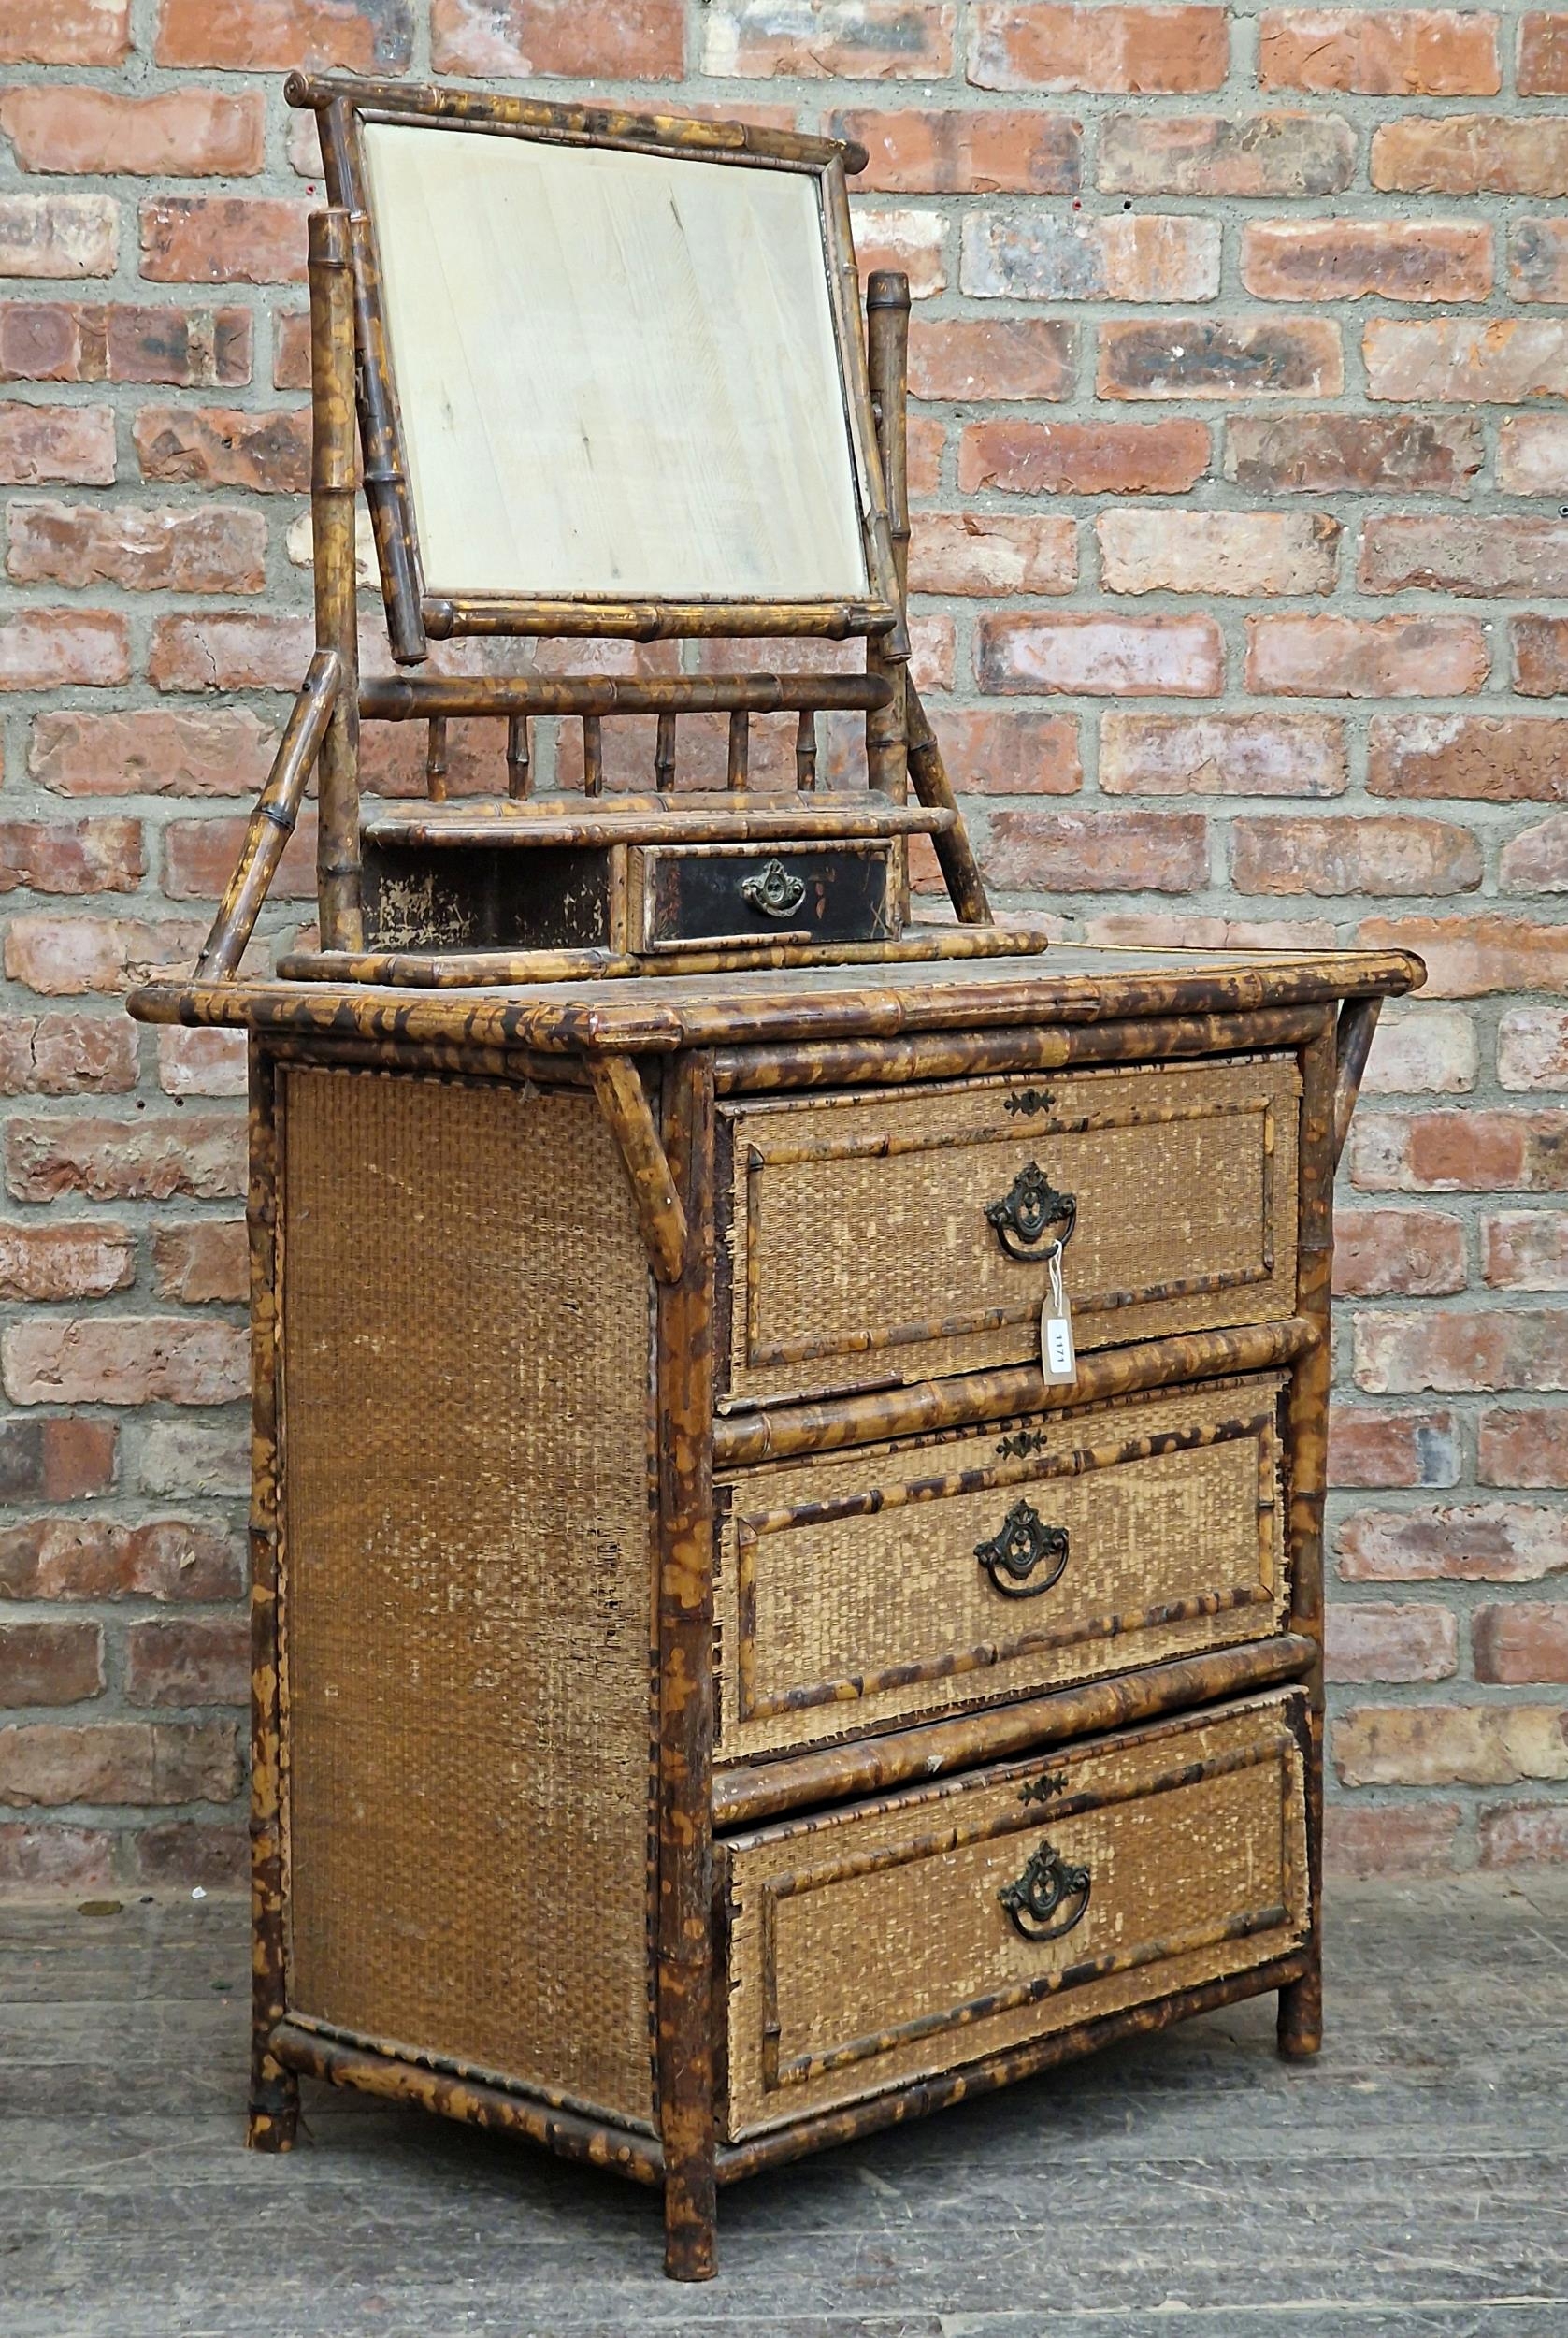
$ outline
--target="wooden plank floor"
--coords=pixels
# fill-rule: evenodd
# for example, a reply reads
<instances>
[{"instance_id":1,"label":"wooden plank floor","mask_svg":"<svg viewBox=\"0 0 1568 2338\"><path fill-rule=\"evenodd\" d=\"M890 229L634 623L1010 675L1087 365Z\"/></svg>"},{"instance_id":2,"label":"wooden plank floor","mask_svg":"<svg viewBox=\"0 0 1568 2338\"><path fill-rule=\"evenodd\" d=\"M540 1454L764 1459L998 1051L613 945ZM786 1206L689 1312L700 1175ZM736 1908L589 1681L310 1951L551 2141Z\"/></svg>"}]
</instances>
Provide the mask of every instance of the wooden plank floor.
<instances>
[{"instance_id":1,"label":"wooden plank floor","mask_svg":"<svg viewBox=\"0 0 1568 2338\"><path fill-rule=\"evenodd\" d=\"M1568 2338L1568 1880L1338 1888L1331 1906L1330 2042L1316 2066L1283 2067L1272 2053L1273 1999L1260 2000L736 2188L721 2197L721 2277L699 2290L664 2282L653 2196L441 2122L308 2088L309 2140L292 2158L252 2158L239 2147L246 2020L243 1913L233 1901L129 1903L117 1914L0 1906L0 2331L6 2338L626 2338L647 2331L739 2338Z\"/></svg>"}]
</instances>

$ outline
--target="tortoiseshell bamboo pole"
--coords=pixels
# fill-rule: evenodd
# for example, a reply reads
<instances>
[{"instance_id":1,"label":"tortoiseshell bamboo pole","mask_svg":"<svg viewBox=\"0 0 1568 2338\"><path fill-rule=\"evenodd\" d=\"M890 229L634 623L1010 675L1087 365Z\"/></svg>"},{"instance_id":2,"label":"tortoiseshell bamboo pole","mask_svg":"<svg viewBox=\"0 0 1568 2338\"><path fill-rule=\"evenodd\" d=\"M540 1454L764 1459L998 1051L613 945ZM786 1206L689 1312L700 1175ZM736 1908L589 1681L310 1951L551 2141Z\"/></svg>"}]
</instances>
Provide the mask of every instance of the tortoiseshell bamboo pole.
<instances>
[{"instance_id":1,"label":"tortoiseshell bamboo pole","mask_svg":"<svg viewBox=\"0 0 1568 2338\"><path fill-rule=\"evenodd\" d=\"M655 757L655 784L656 792L665 793L673 787L676 768L676 718L674 713L666 711L657 714Z\"/></svg>"},{"instance_id":2,"label":"tortoiseshell bamboo pole","mask_svg":"<svg viewBox=\"0 0 1568 2338\"><path fill-rule=\"evenodd\" d=\"M268 778L251 814L239 857L194 969L197 979L225 979L237 970L286 844L296 825L310 771L333 714L341 681L341 664L335 649L316 650L281 740Z\"/></svg>"},{"instance_id":3,"label":"tortoiseshell bamboo pole","mask_svg":"<svg viewBox=\"0 0 1568 2338\"><path fill-rule=\"evenodd\" d=\"M728 723L726 785L731 791L744 791L748 783L749 762L749 735L748 717L744 712L731 713Z\"/></svg>"},{"instance_id":4,"label":"tortoiseshell bamboo pole","mask_svg":"<svg viewBox=\"0 0 1568 2338\"><path fill-rule=\"evenodd\" d=\"M1307 1834L1312 1924L1309 1963L1300 1978L1279 1993L1278 2051L1289 2059L1311 2056L1321 2044L1321 1850L1322 1840L1324 1523L1328 1420L1331 1374L1331 1317L1335 1058L1335 1020L1332 1008L1324 1008L1319 1033L1303 1048L1299 1154L1300 1203L1297 1292L1298 1315L1316 1325L1319 1336L1294 1365L1287 1406L1289 1457L1288 1537L1291 1572L1291 1629L1313 1639L1316 1652L1307 1677L1310 1742L1307 1768Z\"/></svg>"},{"instance_id":5,"label":"tortoiseshell bamboo pole","mask_svg":"<svg viewBox=\"0 0 1568 2338\"><path fill-rule=\"evenodd\" d=\"M815 718L811 710L802 710L798 715L795 753L796 785L798 792L813 792L816 785L817 747Z\"/></svg>"},{"instance_id":6,"label":"tortoiseshell bamboo pole","mask_svg":"<svg viewBox=\"0 0 1568 2338\"><path fill-rule=\"evenodd\" d=\"M508 798L517 801L527 798L531 791L531 758L528 716L525 714L514 714L509 717L507 749Z\"/></svg>"},{"instance_id":7,"label":"tortoiseshell bamboo pole","mask_svg":"<svg viewBox=\"0 0 1568 2338\"><path fill-rule=\"evenodd\" d=\"M628 1058L594 1054L586 1059L594 1091L622 1155L637 1207L640 1229L657 1279L670 1285L681 1277L687 1242L687 1220L637 1066Z\"/></svg>"},{"instance_id":8,"label":"tortoiseshell bamboo pole","mask_svg":"<svg viewBox=\"0 0 1568 2338\"><path fill-rule=\"evenodd\" d=\"M402 441L389 357L373 232L367 213L356 207L351 213L355 327L360 359L357 370L365 487L377 547L392 655L399 663L418 663L427 656L411 498L400 455Z\"/></svg>"},{"instance_id":9,"label":"tortoiseshell bamboo pole","mask_svg":"<svg viewBox=\"0 0 1568 2338\"><path fill-rule=\"evenodd\" d=\"M436 803L443 803L448 801L448 719L438 715L430 718L428 726L425 769L427 801Z\"/></svg>"},{"instance_id":10,"label":"tortoiseshell bamboo pole","mask_svg":"<svg viewBox=\"0 0 1568 2338\"><path fill-rule=\"evenodd\" d=\"M602 720L598 714L584 714L582 719L584 794L592 800L602 795L604 780Z\"/></svg>"},{"instance_id":11,"label":"tortoiseshell bamboo pole","mask_svg":"<svg viewBox=\"0 0 1568 2338\"><path fill-rule=\"evenodd\" d=\"M663 1140L688 1230L682 1277L657 1287L655 1353L660 1508L657 1604L657 1884L655 1992L659 2122L665 2166L666 2270L674 2279L705 2280L715 2273L715 2083L714 2079L712 1779L713 1726L712 1422L713 1400L712 1291L714 1118L711 1057L687 1052L670 1061L664 1078Z\"/></svg>"},{"instance_id":12,"label":"tortoiseshell bamboo pole","mask_svg":"<svg viewBox=\"0 0 1568 2338\"><path fill-rule=\"evenodd\" d=\"M742 711L757 714L801 709L855 712L889 703L892 686L879 678L849 674L669 676L629 679L600 675L560 677L377 677L365 680L358 698L361 715L369 720L427 719L436 714L451 716L646 714Z\"/></svg>"},{"instance_id":13,"label":"tortoiseshell bamboo pole","mask_svg":"<svg viewBox=\"0 0 1568 2338\"><path fill-rule=\"evenodd\" d=\"M937 741L914 682L909 679L905 693L909 773L917 800L928 808L957 812L957 801ZM933 838L933 846L957 916L963 923L983 924L990 921L989 904L977 860L960 815L947 831Z\"/></svg>"},{"instance_id":14,"label":"tortoiseshell bamboo pole","mask_svg":"<svg viewBox=\"0 0 1568 2338\"><path fill-rule=\"evenodd\" d=\"M277 1235L280 1156L276 1073L253 1036L249 1045L250 1168L247 1216L250 1280L252 1385L252 1491L249 1531L252 1670L252 2057L247 2140L251 2149L287 2152L295 2143L298 2107L297 2080L271 2053L271 2036L286 2009L281 1788L281 1542L278 1421L278 1337Z\"/></svg>"},{"instance_id":15,"label":"tortoiseshell bamboo pole","mask_svg":"<svg viewBox=\"0 0 1568 2338\"><path fill-rule=\"evenodd\" d=\"M900 607L904 606L908 537L906 444L907 353L910 296L907 277L898 271L880 270L870 276L867 297L869 382L886 502L886 523L896 589ZM867 639L867 671L888 682L892 694L887 705L868 714L866 735L869 781L872 789L901 804L907 798L908 779L904 697L908 671L908 655L897 656L892 642ZM891 902L893 931L900 931L908 915L907 849L899 849Z\"/></svg>"},{"instance_id":16,"label":"tortoiseshell bamboo pole","mask_svg":"<svg viewBox=\"0 0 1568 2338\"><path fill-rule=\"evenodd\" d=\"M1333 1159L1336 1169L1343 1153L1383 1003L1379 996L1347 1001L1340 1014L1337 1032L1337 1067L1334 1096L1333 1127Z\"/></svg>"},{"instance_id":17,"label":"tortoiseshell bamboo pole","mask_svg":"<svg viewBox=\"0 0 1568 2338\"><path fill-rule=\"evenodd\" d=\"M822 188L827 223L829 303L834 310L845 368L846 411L856 461L862 485L864 509L863 532L872 589L891 604L897 614L884 644L886 656L896 661L908 661L910 646L906 614L899 589L887 499L875 423L846 180L842 162L836 158L822 172Z\"/></svg>"},{"instance_id":18,"label":"tortoiseshell bamboo pole","mask_svg":"<svg viewBox=\"0 0 1568 2338\"><path fill-rule=\"evenodd\" d=\"M899 620L897 610L879 601L761 602L752 600L649 603L611 600L556 600L439 596L423 599L420 608L422 635L436 640L463 637L624 638L644 642L683 638L805 638L837 640L896 633Z\"/></svg>"},{"instance_id":19,"label":"tortoiseshell bamboo pole","mask_svg":"<svg viewBox=\"0 0 1568 2338\"><path fill-rule=\"evenodd\" d=\"M318 649L335 652L341 678L318 757L318 902L322 947L355 949L363 946L359 829L357 595L354 551L355 447L354 442L354 353L349 216L341 208L311 213L309 230L313 433L311 507L316 639Z\"/></svg>"},{"instance_id":20,"label":"tortoiseshell bamboo pole","mask_svg":"<svg viewBox=\"0 0 1568 2338\"><path fill-rule=\"evenodd\" d=\"M836 944L770 942L714 947L695 945L656 956L633 957L601 946L514 952L500 949L442 952L376 950L360 953L291 953L279 960L279 976L285 981L345 981L436 991L634 975L660 981L682 975L745 973L811 966L850 967L1030 955L1046 946L1043 930L984 929L985 939L964 943L963 936L983 930L928 929L897 941Z\"/></svg>"}]
</instances>

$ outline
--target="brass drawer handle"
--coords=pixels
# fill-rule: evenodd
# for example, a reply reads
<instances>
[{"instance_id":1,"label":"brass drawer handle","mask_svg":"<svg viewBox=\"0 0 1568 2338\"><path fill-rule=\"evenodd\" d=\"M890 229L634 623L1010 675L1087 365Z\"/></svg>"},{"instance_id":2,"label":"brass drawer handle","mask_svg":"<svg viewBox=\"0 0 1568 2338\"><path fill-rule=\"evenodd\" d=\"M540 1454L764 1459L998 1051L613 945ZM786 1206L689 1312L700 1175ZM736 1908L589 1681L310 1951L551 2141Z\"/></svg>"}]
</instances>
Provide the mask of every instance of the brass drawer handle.
<instances>
[{"instance_id":1,"label":"brass drawer handle","mask_svg":"<svg viewBox=\"0 0 1568 2338\"><path fill-rule=\"evenodd\" d=\"M1011 1598L1030 1598L1046 1591L1059 1580L1069 1560L1069 1536L1066 1528L1047 1525L1026 1498L1014 1505L995 1537L975 1546L974 1554L1000 1593ZM1038 1580L1030 1580L1043 1563L1049 1563L1049 1571Z\"/></svg>"},{"instance_id":2,"label":"brass drawer handle","mask_svg":"<svg viewBox=\"0 0 1568 2338\"><path fill-rule=\"evenodd\" d=\"M749 906L763 915L781 919L794 915L805 901L807 889L804 880L788 873L777 857L770 859L760 873L745 878L741 887L742 897Z\"/></svg>"},{"instance_id":3,"label":"brass drawer handle","mask_svg":"<svg viewBox=\"0 0 1568 2338\"><path fill-rule=\"evenodd\" d=\"M1049 1841L1042 1841L1028 1862L1020 1877L1000 1889L998 1897L1015 1930L1028 1941L1043 1941L1065 1936L1082 1920L1089 1905L1092 1880L1087 1867L1068 1863ZM1071 1911L1057 1920L1057 1912L1066 1907Z\"/></svg>"},{"instance_id":4,"label":"brass drawer handle","mask_svg":"<svg viewBox=\"0 0 1568 2338\"><path fill-rule=\"evenodd\" d=\"M985 1216L995 1230L1001 1248L1010 1257L1022 1260L1042 1255L1036 1247L1050 1228L1059 1229L1052 1238L1065 1248L1076 1228L1076 1197L1055 1189L1038 1163L1032 1161L1018 1174L1005 1197L985 1205Z\"/></svg>"}]
</instances>

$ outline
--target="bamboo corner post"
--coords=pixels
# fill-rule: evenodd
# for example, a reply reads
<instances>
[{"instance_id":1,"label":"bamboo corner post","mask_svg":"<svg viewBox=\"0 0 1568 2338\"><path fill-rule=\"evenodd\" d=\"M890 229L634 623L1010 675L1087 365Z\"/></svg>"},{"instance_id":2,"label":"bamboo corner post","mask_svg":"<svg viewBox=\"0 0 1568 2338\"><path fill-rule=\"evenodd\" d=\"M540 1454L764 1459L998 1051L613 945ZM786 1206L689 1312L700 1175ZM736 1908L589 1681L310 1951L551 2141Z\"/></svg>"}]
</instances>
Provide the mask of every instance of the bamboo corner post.
<instances>
[{"instance_id":1,"label":"bamboo corner post","mask_svg":"<svg viewBox=\"0 0 1568 2338\"><path fill-rule=\"evenodd\" d=\"M320 749L318 787L318 896L322 947L363 947L359 830L357 590L355 571L354 502L357 481L354 432L354 346L352 224L346 209L333 209L312 214L309 223L310 324L314 416L311 509L317 646L335 653L340 683Z\"/></svg>"}]
</instances>

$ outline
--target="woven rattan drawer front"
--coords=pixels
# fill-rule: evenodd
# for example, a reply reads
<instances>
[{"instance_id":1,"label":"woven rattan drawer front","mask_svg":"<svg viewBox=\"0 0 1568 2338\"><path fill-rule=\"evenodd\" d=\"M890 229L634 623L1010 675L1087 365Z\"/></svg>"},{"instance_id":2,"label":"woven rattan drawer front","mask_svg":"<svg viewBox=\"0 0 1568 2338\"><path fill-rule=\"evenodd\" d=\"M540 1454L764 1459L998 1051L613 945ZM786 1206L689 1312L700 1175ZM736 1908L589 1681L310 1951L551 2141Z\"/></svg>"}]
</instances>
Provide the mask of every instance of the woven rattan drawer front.
<instances>
[{"instance_id":1,"label":"woven rattan drawer front","mask_svg":"<svg viewBox=\"0 0 1568 2338\"><path fill-rule=\"evenodd\" d=\"M1063 1262L1079 1349L1284 1317L1294 1309L1298 1070L1293 1057L1276 1056L1030 1078L984 1079L831 1097L807 1096L724 1107L729 1260L727 1403L800 1396L1021 1363L1038 1352L1038 1321L1053 1240L1067 1234Z\"/></svg>"},{"instance_id":2,"label":"woven rattan drawer front","mask_svg":"<svg viewBox=\"0 0 1568 2338\"><path fill-rule=\"evenodd\" d=\"M1056 2030L1270 1961L1303 1939L1308 1915L1303 1774L1304 1698L1290 1691L1134 1731L1031 1763L1016 1764L736 1838L726 1851L729 1919L728 2131L732 2139L982 2058Z\"/></svg>"},{"instance_id":3,"label":"woven rattan drawer front","mask_svg":"<svg viewBox=\"0 0 1568 2338\"><path fill-rule=\"evenodd\" d=\"M740 1474L724 1489L718 1580L721 1759L791 1749L1264 1636L1284 1626L1278 1375L1150 1396L1010 1429L994 1424L911 1446L865 1450Z\"/></svg>"}]
</instances>

